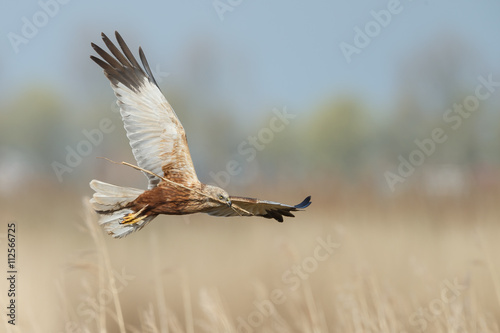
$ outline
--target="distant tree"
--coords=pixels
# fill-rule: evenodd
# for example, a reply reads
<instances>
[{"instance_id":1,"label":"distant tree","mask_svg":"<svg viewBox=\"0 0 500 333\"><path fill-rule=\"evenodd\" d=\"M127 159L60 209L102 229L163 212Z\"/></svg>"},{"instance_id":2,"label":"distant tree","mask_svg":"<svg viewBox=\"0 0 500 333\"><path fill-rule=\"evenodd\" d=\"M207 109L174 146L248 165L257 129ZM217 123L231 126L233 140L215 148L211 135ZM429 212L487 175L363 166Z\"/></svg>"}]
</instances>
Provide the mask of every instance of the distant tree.
<instances>
[{"instance_id":1,"label":"distant tree","mask_svg":"<svg viewBox=\"0 0 500 333\"><path fill-rule=\"evenodd\" d=\"M326 171L336 172L342 175L356 176L359 171L363 169L364 164L368 162L370 155L370 138L372 138L373 132L372 122L368 113L358 101L344 97L335 100L329 101L319 108L317 112L311 114L311 118L306 127L306 135L310 157L317 164L317 168Z\"/></svg>"},{"instance_id":2,"label":"distant tree","mask_svg":"<svg viewBox=\"0 0 500 333\"><path fill-rule=\"evenodd\" d=\"M60 151L64 146L59 147L60 142L72 132L66 126L69 117L60 98L55 92L43 87L33 87L18 95L1 106L0 119L0 144L8 149L12 149L27 157L32 163L37 164L36 168L37 172L47 171L50 170L50 162L60 156Z\"/></svg>"},{"instance_id":3,"label":"distant tree","mask_svg":"<svg viewBox=\"0 0 500 333\"><path fill-rule=\"evenodd\" d=\"M444 114L456 104L460 104L469 95L473 95L477 84L477 77L482 73L468 46L452 36L439 38L403 63L400 70L398 82L399 92L393 119L388 124L387 135L385 139L387 145L385 150L394 156L408 154L416 148L415 141L430 137L433 129L442 128L448 137L445 143L439 146L433 154L425 162L469 164L477 162L480 157L481 147L479 120L492 116L487 112L487 103L481 103L478 109L467 118L463 118L461 124L454 129L443 118Z\"/></svg>"}]
</instances>

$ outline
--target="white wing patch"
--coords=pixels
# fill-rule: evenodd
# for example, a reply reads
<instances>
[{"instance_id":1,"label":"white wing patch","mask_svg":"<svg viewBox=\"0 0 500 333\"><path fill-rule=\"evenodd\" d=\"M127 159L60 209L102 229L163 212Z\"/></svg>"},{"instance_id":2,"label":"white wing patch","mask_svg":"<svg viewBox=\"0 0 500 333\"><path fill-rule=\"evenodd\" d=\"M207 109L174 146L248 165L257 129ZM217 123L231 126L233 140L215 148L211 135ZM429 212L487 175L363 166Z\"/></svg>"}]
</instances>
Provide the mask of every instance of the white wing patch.
<instances>
[{"instance_id":1,"label":"white wing patch","mask_svg":"<svg viewBox=\"0 0 500 333\"><path fill-rule=\"evenodd\" d=\"M165 178L188 185L192 183L198 182L187 144L185 132L177 116L156 84L146 59L140 47L139 52L145 71L140 66L119 34L115 34L122 51L121 51L103 34L103 39L111 54L94 44L91 45L103 59L92 56L91 57L97 64L103 68L106 76L109 80L117 98L120 111L133 153L139 167ZM161 179L148 173L144 173L149 181L149 189L156 187Z\"/></svg>"},{"instance_id":2,"label":"white wing patch","mask_svg":"<svg viewBox=\"0 0 500 333\"><path fill-rule=\"evenodd\" d=\"M174 143L182 144L183 139L180 134L178 128L180 124L174 112L158 88L145 77L138 94L120 83L113 88L118 99L118 103L124 124L133 154L139 166L160 176L164 177L163 166L176 162L176 155L174 151ZM149 174L146 174L149 180L149 189L153 188L159 183L160 179ZM189 170L184 166L179 172L190 172L194 173L194 168ZM165 108L170 112L165 112Z\"/></svg>"}]
</instances>

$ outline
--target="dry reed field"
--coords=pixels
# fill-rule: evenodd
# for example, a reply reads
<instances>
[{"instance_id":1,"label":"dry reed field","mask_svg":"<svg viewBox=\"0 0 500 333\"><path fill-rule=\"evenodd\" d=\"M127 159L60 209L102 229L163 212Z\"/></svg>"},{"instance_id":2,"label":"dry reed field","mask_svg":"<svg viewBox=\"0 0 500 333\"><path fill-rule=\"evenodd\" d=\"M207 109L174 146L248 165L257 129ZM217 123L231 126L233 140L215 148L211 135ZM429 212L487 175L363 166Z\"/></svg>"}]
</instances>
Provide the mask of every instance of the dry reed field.
<instances>
[{"instance_id":1,"label":"dry reed field","mask_svg":"<svg viewBox=\"0 0 500 333\"><path fill-rule=\"evenodd\" d=\"M0 64L0 333L500 333L500 2L491 1L248 1L238 0L125 2L119 1L11 0L0 21L4 36ZM311 205L280 223L259 216L216 217L203 214L178 216L158 215L144 228L121 239L112 238L99 224L98 210L106 227L120 237L160 213L206 211L223 216L229 210L278 218L310 195ZM162 178L160 187L138 196ZM98 198L91 209L89 201L95 192Z\"/></svg>"},{"instance_id":2,"label":"dry reed field","mask_svg":"<svg viewBox=\"0 0 500 333\"><path fill-rule=\"evenodd\" d=\"M18 326L4 324L5 332L389 332L498 332L500 309L500 262L499 258L497 192L475 191L459 197L432 197L416 192L383 199L370 191L332 192L313 191L313 206L282 224L262 219L230 218L224 219L198 215L186 217L162 216L142 231L120 240L112 239L97 225L96 216L89 210L87 199L59 196L61 208L41 217L31 212L18 212L8 217L18 224L19 269ZM47 199L36 202L35 207L50 204ZM292 201L292 194L274 195Z\"/></svg>"}]
</instances>

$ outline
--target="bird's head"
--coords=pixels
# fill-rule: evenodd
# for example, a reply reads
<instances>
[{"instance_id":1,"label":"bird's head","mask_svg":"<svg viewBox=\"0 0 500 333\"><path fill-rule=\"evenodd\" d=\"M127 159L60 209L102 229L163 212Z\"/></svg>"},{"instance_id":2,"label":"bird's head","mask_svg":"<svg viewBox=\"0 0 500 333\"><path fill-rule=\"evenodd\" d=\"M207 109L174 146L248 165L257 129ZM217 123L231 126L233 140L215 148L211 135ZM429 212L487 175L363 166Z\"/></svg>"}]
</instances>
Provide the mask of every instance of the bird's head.
<instances>
[{"instance_id":1,"label":"bird's head","mask_svg":"<svg viewBox=\"0 0 500 333\"><path fill-rule=\"evenodd\" d=\"M213 200L223 204L227 204L230 208L232 204L229 194L226 191L221 188L217 187L218 186L206 185L206 190L212 199Z\"/></svg>"}]
</instances>

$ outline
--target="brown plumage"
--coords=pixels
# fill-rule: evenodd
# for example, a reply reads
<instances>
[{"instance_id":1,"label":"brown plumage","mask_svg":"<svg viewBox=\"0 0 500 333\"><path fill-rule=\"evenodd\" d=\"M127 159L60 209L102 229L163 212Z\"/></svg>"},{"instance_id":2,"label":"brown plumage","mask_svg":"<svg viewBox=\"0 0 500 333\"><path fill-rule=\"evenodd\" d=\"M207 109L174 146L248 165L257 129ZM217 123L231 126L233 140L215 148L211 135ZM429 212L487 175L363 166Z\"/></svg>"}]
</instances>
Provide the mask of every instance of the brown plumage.
<instances>
[{"instance_id":1,"label":"brown plumage","mask_svg":"<svg viewBox=\"0 0 500 333\"><path fill-rule=\"evenodd\" d=\"M231 196L221 188L201 183L198 179L190 155L185 132L176 114L161 92L153 76L143 51L139 47L139 53L143 68L137 61L117 31L115 35L121 50L116 47L106 35L102 34L102 38L110 53L92 43L93 48L101 58L91 56L92 60L102 68L115 93L126 132L139 168L149 180L148 191L111 185L97 180L91 181L90 186L95 192L91 201L92 206L100 216L100 223L114 237L120 238L142 228L159 214L176 215L190 214L201 212L216 216L260 216L282 222L283 216L294 217L291 212L306 208L310 205L310 196L298 205L293 206L250 198Z\"/></svg>"}]
</instances>

